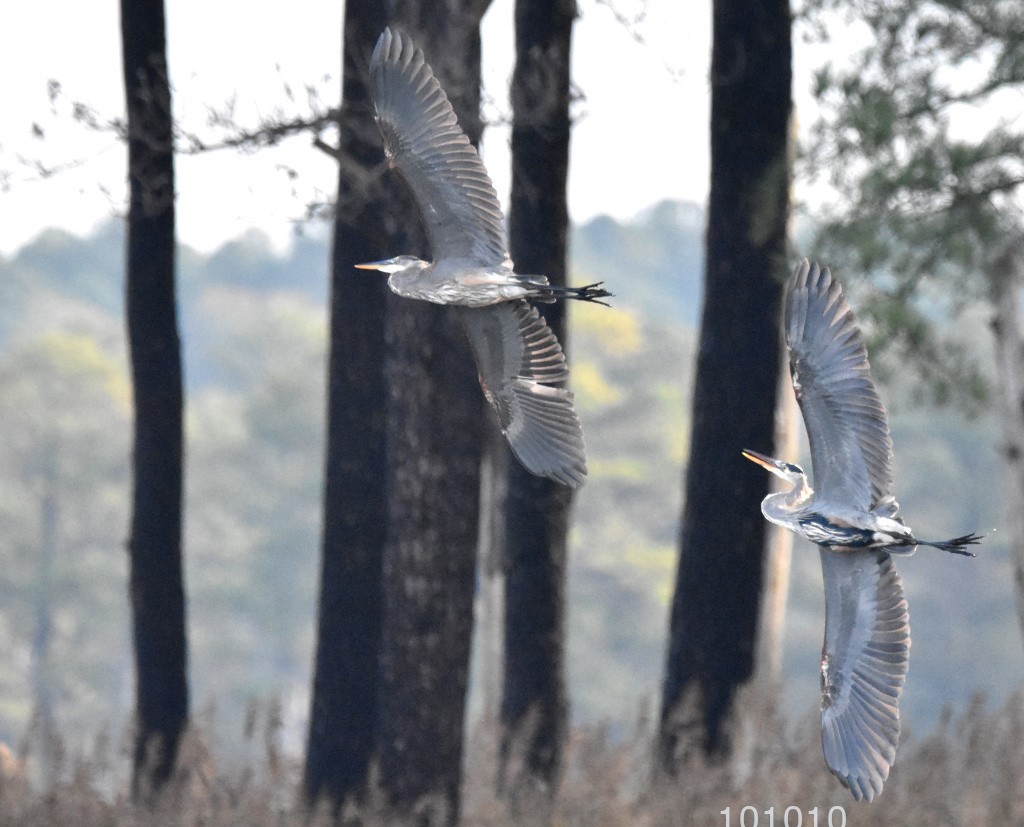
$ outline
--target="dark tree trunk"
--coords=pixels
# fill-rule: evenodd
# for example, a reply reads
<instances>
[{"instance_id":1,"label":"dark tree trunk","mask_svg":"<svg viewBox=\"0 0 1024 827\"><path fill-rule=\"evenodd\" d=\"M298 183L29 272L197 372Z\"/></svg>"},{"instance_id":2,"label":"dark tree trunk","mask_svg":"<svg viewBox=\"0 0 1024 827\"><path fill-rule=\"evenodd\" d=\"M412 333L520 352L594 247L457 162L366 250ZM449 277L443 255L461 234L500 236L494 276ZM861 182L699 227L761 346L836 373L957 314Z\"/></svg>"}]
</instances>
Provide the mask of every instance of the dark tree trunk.
<instances>
[{"instance_id":1,"label":"dark tree trunk","mask_svg":"<svg viewBox=\"0 0 1024 827\"><path fill-rule=\"evenodd\" d=\"M748 447L767 452L773 451L775 406L780 364L780 308L783 282L787 274L786 246L789 182L788 124L790 115L791 59L789 0L715 0L713 17L711 144L712 166L707 238L706 286L693 406L691 449L686 479L680 560L672 609L659 748L661 768L671 774L679 767L678 761L696 747L713 756L725 754L730 748L729 727L736 691L752 677L762 582L766 526L759 504L768 491L766 475L742 459L739 452Z\"/></svg>"},{"instance_id":2,"label":"dark tree trunk","mask_svg":"<svg viewBox=\"0 0 1024 827\"><path fill-rule=\"evenodd\" d=\"M387 19L380 0L348 0L345 5L342 109L340 114L339 173L332 255L331 302L326 461L317 644L304 782L308 804L326 797L336 804L362 799L373 754L383 602L382 588L384 540L387 521L387 478L385 424L388 394L384 376L384 339L387 286L385 277L353 269L355 264L385 258L397 233L389 214L389 183L380 181L383 153L366 84L366 68L370 52Z\"/></svg>"},{"instance_id":3,"label":"dark tree trunk","mask_svg":"<svg viewBox=\"0 0 1024 827\"><path fill-rule=\"evenodd\" d=\"M181 545L182 459L182 380L175 293L175 223L171 96L167 67L163 0L121 0L121 16L124 75L127 109L130 196L126 260L126 311L135 405L133 510L129 541L131 602L133 614L137 691L137 726L133 770L133 790L136 795L162 786L172 774L180 737L188 716L187 655Z\"/></svg>"},{"instance_id":4,"label":"dark tree trunk","mask_svg":"<svg viewBox=\"0 0 1024 827\"><path fill-rule=\"evenodd\" d=\"M504 671L499 786L514 814L547 820L559 778L568 711L564 666L564 628L567 537L572 493L570 488L531 474L517 461L509 456L505 540L506 570ZM570 133L570 42L576 8L574 0L517 0L515 13L517 59L512 82L512 187L510 213L510 253L518 273L547 275L552 284L567 284L568 209L566 195ZM566 348L565 302L540 306L543 316Z\"/></svg>"},{"instance_id":5,"label":"dark tree trunk","mask_svg":"<svg viewBox=\"0 0 1024 827\"><path fill-rule=\"evenodd\" d=\"M386 331L386 378L390 389L387 432L390 487L384 567L385 624L383 634L378 738L380 783L386 802L400 821L424 824L454 824L458 819L463 726L471 634L480 477L481 397L476 370L464 333L450 309L389 295ZM481 47L478 23L488 3L481 0L430 5L394 0L392 19L416 40L449 95L462 127L476 143L482 130L479 109ZM394 252L428 254L419 231L409 234L407 246ZM410 228L419 224L408 209L397 213L406 216Z\"/></svg>"}]
</instances>

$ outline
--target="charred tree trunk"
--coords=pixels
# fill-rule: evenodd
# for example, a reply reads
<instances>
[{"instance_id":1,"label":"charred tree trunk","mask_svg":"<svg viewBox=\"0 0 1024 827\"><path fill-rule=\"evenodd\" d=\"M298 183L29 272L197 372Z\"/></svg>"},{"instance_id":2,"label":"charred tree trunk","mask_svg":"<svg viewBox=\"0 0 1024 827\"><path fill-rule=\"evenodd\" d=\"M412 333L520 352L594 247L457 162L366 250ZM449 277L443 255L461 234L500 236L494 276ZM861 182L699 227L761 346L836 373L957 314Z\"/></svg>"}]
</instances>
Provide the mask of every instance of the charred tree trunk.
<instances>
[{"instance_id":1,"label":"charred tree trunk","mask_svg":"<svg viewBox=\"0 0 1024 827\"><path fill-rule=\"evenodd\" d=\"M1020 508L1024 500L1024 328L1020 306L1024 281L1012 253L1008 253L1006 259L997 264L994 283L994 294L995 315L993 323L996 343L1000 410L1004 437L1003 454L1006 465L1008 489L1005 499L1009 506L1008 521L1014 563L1015 593L1020 627L1024 633L1024 509Z\"/></svg>"},{"instance_id":2,"label":"charred tree trunk","mask_svg":"<svg viewBox=\"0 0 1024 827\"><path fill-rule=\"evenodd\" d=\"M387 517L387 475L385 420L388 396L383 369L387 279L354 269L355 264L385 258L400 235L389 210L390 182L380 180L384 154L365 82L369 52L387 21L379 0L349 0L345 5L342 108L340 113L339 172L332 252L326 455L318 626L304 786L309 805L324 797L337 806L364 799L377 721L380 642L383 616L383 555Z\"/></svg>"},{"instance_id":3,"label":"charred tree trunk","mask_svg":"<svg viewBox=\"0 0 1024 827\"><path fill-rule=\"evenodd\" d=\"M776 397L780 364L779 315L786 265L789 164L787 146L791 80L790 12L787 0L714 0L713 20L711 144L712 158L705 293L694 399L690 460L687 468L680 559L673 602L659 736L659 759L662 770L672 775L694 747L712 756L726 754L730 745L729 722L737 689L752 677L761 594L766 524L758 506L768 491L766 477L739 457L744 447L773 451Z\"/></svg>"},{"instance_id":4,"label":"charred tree trunk","mask_svg":"<svg viewBox=\"0 0 1024 827\"><path fill-rule=\"evenodd\" d=\"M389 295L386 331L386 377L389 389L387 437L390 484L384 566L385 623L383 632L378 737L380 783L386 803L399 821L421 824L453 824L458 821L464 714L470 650L480 485L481 397L474 363L466 338L452 309ZM451 2L427 8L407 0L394 0L392 20L414 37L446 90L464 130L475 143L480 137L480 19L488 4L482 0ZM421 233L411 233L402 251L429 257ZM419 225L409 207L401 211L410 227Z\"/></svg>"},{"instance_id":5,"label":"charred tree trunk","mask_svg":"<svg viewBox=\"0 0 1024 827\"><path fill-rule=\"evenodd\" d=\"M570 488L531 474L516 460L509 456L505 532L505 609L504 690L501 708L501 740L498 784L514 816L549 820L560 773L568 713L564 666L565 591L568 530L572 493ZM570 44L576 9L574 0L517 0L515 11L517 57L511 92L513 110L512 151L513 170L510 215L510 253L518 273L547 275L552 284L567 284L568 211L566 194L570 135ZM541 313L565 348L566 344L565 302L541 306Z\"/></svg>"},{"instance_id":6,"label":"charred tree trunk","mask_svg":"<svg viewBox=\"0 0 1024 827\"><path fill-rule=\"evenodd\" d=\"M183 390L175 295L175 218L171 96L167 67L163 0L121 0L124 83L126 92L130 197L126 260L126 311L135 407L133 508L129 542L130 594L133 615L137 702L137 725L133 769L134 795L160 788L170 777L188 713L187 654L181 544L183 435L182 430Z\"/></svg>"}]
</instances>

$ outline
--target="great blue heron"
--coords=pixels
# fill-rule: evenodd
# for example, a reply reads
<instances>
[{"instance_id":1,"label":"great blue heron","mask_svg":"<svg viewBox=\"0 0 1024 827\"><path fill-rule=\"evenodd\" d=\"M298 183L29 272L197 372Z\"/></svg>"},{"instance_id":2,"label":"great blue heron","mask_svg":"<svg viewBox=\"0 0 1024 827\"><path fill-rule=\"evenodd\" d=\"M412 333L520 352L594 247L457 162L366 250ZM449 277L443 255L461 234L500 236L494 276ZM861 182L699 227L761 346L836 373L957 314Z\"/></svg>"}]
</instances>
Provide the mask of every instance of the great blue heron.
<instances>
[{"instance_id":1,"label":"great blue heron","mask_svg":"<svg viewBox=\"0 0 1024 827\"><path fill-rule=\"evenodd\" d=\"M890 554L911 554L919 544L973 557L967 547L982 539L973 533L946 541L920 540L897 515L898 504L893 495L892 444L886 413L872 381L864 340L840 286L827 269L804 260L797 268L787 289L785 319L792 384L806 424L816 488L812 489L801 467L748 450L742 454L792 485L791 490L768 495L762 503L762 514L771 521L819 545L826 597L825 637L821 662L823 751L829 769L850 789L855 799L871 799L880 792L893 762L900 731L898 703L907 671L910 641L907 605L903 587Z\"/></svg>"},{"instance_id":2,"label":"great blue heron","mask_svg":"<svg viewBox=\"0 0 1024 827\"><path fill-rule=\"evenodd\" d=\"M399 172L412 191L425 225L434 259L432 263L407 255L356 266L386 272L391 290L405 297L456 306L475 357L484 394L498 414L500 425L515 455L529 471L575 488L587 473L583 437L570 390L557 386L569 376L562 349L550 329L527 299L549 303L564 298L596 302L610 294L597 283L580 288L549 285L546 277L514 274L508 255L504 220L496 193L478 154L458 124L451 104L420 51L407 36L385 29L377 42L370 63L370 89L389 164Z\"/></svg>"}]
</instances>

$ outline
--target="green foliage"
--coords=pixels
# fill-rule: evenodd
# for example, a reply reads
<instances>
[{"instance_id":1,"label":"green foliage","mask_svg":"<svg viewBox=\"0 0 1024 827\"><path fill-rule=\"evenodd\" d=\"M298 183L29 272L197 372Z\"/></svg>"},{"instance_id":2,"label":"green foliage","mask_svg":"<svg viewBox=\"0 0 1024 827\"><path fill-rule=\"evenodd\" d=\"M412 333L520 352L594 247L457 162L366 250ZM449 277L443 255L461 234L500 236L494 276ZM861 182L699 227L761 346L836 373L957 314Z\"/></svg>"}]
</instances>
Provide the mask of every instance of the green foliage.
<instances>
[{"instance_id":1,"label":"green foliage","mask_svg":"<svg viewBox=\"0 0 1024 827\"><path fill-rule=\"evenodd\" d=\"M617 307L611 309L581 305L572 309L570 320L571 381L586 434L590 475L577 496L571 538L568 664L575 714L581 720L614 719L629 713L660 681L670 593L675 564L675 540L681 504L683 436L689 433L688 421L693 339L688 330ZM591 281L590 273L581 273L575 281Z\"/></svg>"},{"instance_id":2,"label":"green foliage","mask_svg":"<svg viewBox=\"0 0 1024 827\"><path fill-rule=\"evenodd\" d=\"M626 305L651 318L677 325L695 326L699 318L703 285L703 240L704 218L702 208L693 202L663 201L646 210L629 222L621 223L607 216L600 216L574 229L572 236L573 269L597 280L605 280L616 299L616 306Z\"/></svg>"},{"instance_id":3,"label":"green foliage","mask_svg":"<svg viewBox=\"0 0 1024 827\"><path fill-rule=\"evenodd\" d=\"M107 353L93 337L51 330L0 352L0 509L0 606L0 656L9 666L0 677L0 738L10 741L22 734L33 711L55 716L61 725L83 732L124 717L125 668L131 658L128 642L128 605L126 589L110 586L125 583L126 569L123 545L127 515L128 397L122 353Z\"/></svg>"},{"instance_id":4,"label":"green foliage","mask_svg":"<svg viewBox=\"0 0 1024 827\"><path fill-rule=\"evenodd\" d=\"M113 315L119 314L123 305L123 293L119 280L110 276L119 273L122 267L123 248L121 243L123 236L119 223L109 222L100 228L96 237L87 240L79 238L63 230L52 229L44 230L33 243L23 248L10 264L10 274L18 281L31 284L31 289L35 291L45 288L57 293L86 301Z\"/></svg>"},{"instance_id":5,"label":"green foliage","mask_svg":"<svg viewBox=\"0 0 1024 827\"><path fill-rule=\"evenodd\" d=\"M310 674L321 492L326 323L324 308L307 297L312 291L254 290L213 280L206 259L184 249L181 258L189 273L183 303L188 381L185 546L193 692L200 702L221 701L226 731L237 732L249 698L278 692L301 699ZM87 734L106 722L123 719L130 709L132 676L124 544L127 528L128 460L131 398L124 361L122 323L102 305L121 290L120 264L93 270L93 261L116 261L121 254L120 233L113 224L88 240L49 232L0 268L0 283L24 273L24 289L7 309L16 323L0 329L0 393L0 518L0 556L5 574L0 580L0 654L18 667L5 672L0 710L0 740L14 742L25 732L36 702L31 691L31 651L39 593L41 480L54 456L59 459L60 526L57 557L46 598L54 609L53 661L60 664L55 683L57 724ZM292 276L281 281L292 288L314 279L301 254L284 267ZM233 249L256 245L263 274L283 268L267 247L247 238ZM51 331L25 340L28 328ZM69 254L51 254L56 241ZM88 277L74 269L81 259Z\"/></svg>"},{"instance_id":6,"label":"green foliage","mask_svg":"<svg viewBox=\"0 0 1024 827\"><path fill-rule=\"evenodd\" d=\"M890 286L878 292L870 312L879 326L878 345L896 344L900 357L915 361L938 400L971 396L984 387L977 360L936 333L936 323L947 329L972 302L990 302L999 262L1016 256L1024 236L1019 197L1024 180L1024 121L1006 116L1008 102L1015 110L1024 87L1024 10L1016 0L931 0L919 3L892 3L885 0L860 0L851 4L828 0L808 0L803 11L827 36L857 21L874 33L872 43L845 66L826 66L816 74L814 90L824 114L814 128L802 163L811 178L829 182L840 199L821 216L815 255ZM928 311L928 290L952 297L948 310L938 316Z\"/></svg>"},{"instance_id":7,"label":"green foliage","mask_svg":"<svg viewBox=\"0 0 1024 827\"><path fill-rule=\"evenodd\" d=\"M860 218L870 209L893 210L905 218L943 215L948 229L990 240L985 233L1000 228L1005 201L995 196L1012 192L1024 181L1019 150L1023 134L1018 124L995 117L1000 95L1017 93L1024 83L1019 57L1024 20L1018 3L980 0L902 4L871 0L842 5L831 0L810 0L805 11L815 16L848 5L847 16L865 22L876 39L846 67L828 66L817 74L815 90L826 114L816 126L809 152L809 169L835 184ZM965 138L967 121L978 118L990 127L977 138ZM958 263L970 266L976 262L965 258Z\"/></svg>"},{"instance_id":8,"label":"green foliage","mask_svg":"<svg viewBox=\"0 0 1024 827\"><path fill-rule=\"evenodd\" d=\"M204 294L196 310L216 333L209 345L219 372L231 377L232 392L214 386L199 391L190 406L186 517L186 551L193 635L193 663L197 696L223 700L223 720L236 725L249 697L271 693L302 693L311 673L321 498L326 329L324 311L297 294L211 286Z\"/></svg>"}]
</instances>

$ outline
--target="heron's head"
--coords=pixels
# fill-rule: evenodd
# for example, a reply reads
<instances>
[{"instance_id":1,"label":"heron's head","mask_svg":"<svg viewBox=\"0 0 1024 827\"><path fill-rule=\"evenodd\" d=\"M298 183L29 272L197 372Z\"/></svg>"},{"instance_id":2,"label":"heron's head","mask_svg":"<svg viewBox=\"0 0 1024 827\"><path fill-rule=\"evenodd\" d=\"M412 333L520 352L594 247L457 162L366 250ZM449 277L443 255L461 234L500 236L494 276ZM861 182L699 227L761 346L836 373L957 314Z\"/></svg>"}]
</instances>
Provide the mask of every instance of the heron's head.
<instances>
[{"instance_id":1,"label":"heron's head","mask_svg":"<svg viewBox=\"0 0 1024 827\"><path fill-rule=\"evenodd\" d=\"M406 269L420 262L415 256L407 255L401 255L393 258L372 262L354 265L359 269L380 271L388 274L392 274Z\"/></svg>"},{"instance_id":2,"label":"heron's head","mask_svg":"<svg viewBox=\"0 0 1024 827\"><path fill-rule=\"evenodd\" d=\"M741 452L744 457L760 465L775 475L795 485L805 481L806 476L803 470L797 465L767 456L748 449Z\"/></svg>"}]
</instances>

